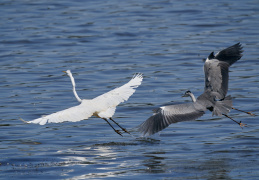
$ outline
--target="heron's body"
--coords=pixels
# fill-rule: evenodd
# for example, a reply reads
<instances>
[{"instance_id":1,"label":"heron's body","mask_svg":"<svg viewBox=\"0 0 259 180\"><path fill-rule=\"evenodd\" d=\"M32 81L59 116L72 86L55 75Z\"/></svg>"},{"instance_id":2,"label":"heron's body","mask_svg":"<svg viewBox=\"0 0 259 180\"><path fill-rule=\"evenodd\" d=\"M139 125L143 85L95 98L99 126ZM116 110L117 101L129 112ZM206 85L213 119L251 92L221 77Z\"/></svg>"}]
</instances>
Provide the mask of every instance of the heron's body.
<instances>
[{"instance_id":1,"label":"heron's body","mask_svg":"<svg viewBox=\"0 0 259 180\"><path fill-rule=\"evenodd\" d=\"M213 92L217 99L224 99L227 93L228 89L229 71L229 67L234 63L239 60L242 56L242 48L240 43L238 43L234 45L223 50L219 52L214 56L213 52L209 55L204 64L205 84L204 91L208 91Z\"/></svg>"},{"instance_id":2,"label":"heron's body","mask_svg":"<svg viewBox=\"0 0 259 180\"><path fill-rule=\"evenodd\" d=\"M164 129L173 123L184 121L194 120L200 117L208 110L212 111L212 115L216 115L219 116L224 115L228 117L226 114L232 109L232 100L231 96L227 96L228 84L228 70L230 66L242 57L242 48L240 42L219 52L214 56L213 52L209 55L204 64L205 84L204 92L196 99L193 94L189 91L185 92L185 96L190 96L193 102L188 103L184 104L180 104L165 106L159 108L154 110L154 114L140 125L138 130L144 135L151 135L160 131ZM244 124L236 122L242 127ZM235 123L236 121L231 118Z\"/></svg>"}]
</instances>

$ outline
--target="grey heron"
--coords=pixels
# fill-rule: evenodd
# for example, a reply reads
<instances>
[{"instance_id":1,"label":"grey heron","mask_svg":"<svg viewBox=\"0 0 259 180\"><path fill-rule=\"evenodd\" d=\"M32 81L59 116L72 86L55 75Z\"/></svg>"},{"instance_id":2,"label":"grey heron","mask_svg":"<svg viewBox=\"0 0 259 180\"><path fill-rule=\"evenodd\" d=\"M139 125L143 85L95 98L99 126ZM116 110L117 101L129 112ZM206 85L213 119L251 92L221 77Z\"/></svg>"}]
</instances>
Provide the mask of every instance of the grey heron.
<instances>
[{"instance_id":1,"label":"grey heron","mask_svg":"<svg viewBox=\"0 0 259 180\"><path fill-rule=\"evenodd\" d=\"M205 81L205 85L204 92L196 99L193 94L189 91L186 92L184 96L190 96L193 102L182 104L163 106L153 110L154 114L141 124L137 129L144 135L151 135L156 133L164 129L173 123L185 121L189 121L197 119L203 115L208 110L212 111L212 115L220 116L223 115L231 119L240 125L242 128L245 124L236 121L226 114L232 109L232 99L230 95L226 96L228 90L229 68L232 64L239 60L242 56L242 47L240 43L238 43L221 51L219 51L215 56L213 52L209 55L204 64Z\"/></svg>"},{"instance_id":2,"label":"grey heron","mask_svg":"<svg viewBox=\"0 0 259 180\"><path fill-rule=\"evenodd\" d=\"M71 122L75 122L88 119L89 117L94 116L104 119L112 128L115 132L122 136L121 132L113 127L108 120L113 121L117 125L125 132L130 133L126 129L122 128L119 124L112 119L112 117L114 114L117 106L122 102L127 101L129 97L133 94L138 86L141 85L142 79L143 79L142 74L135 74L131 80L127 83L120 87L114 89L97 97L93 99L80 99L76 92L75 87L75 83L74 79L70 70L66 70L68 71L63 71L70 77L72 84L73 88L73 92L77 100L80 104L76 106L45 116L36 119L31 121L23 121L27 123L31 123L43 125L47 123L59 123L67 121Z\"/></svg>"}]
</instances>

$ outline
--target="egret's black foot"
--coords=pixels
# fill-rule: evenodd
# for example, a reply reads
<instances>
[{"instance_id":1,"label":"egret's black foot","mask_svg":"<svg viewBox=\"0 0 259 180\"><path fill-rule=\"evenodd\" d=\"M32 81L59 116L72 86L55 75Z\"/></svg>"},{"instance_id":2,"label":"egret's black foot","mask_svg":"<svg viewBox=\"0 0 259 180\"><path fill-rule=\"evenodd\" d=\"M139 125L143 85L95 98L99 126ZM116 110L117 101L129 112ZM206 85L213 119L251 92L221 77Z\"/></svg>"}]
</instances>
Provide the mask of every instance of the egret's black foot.
<instances>
[{"instance_id":1,"label":"egret's black foot","mask_svg":"<svg viewBox=\"0 0 259 180\"><path fill-rule=\"evenodd\" d=\"M122 136L122 133L118 130L114 130L115 132L121 136Z\"/></svg>"},{"instance_id":2,"label":"egret's black foot","mask_svg":"<svg viewBox=\"0 0 259 180\"><path fill-rule=\"evenodd\" d=\"M109 119L112 121L125 132L129 134L130 134L126 129L119 125L116 121L111 118Z\"/></svg>"},{"instance_id":3,"label":"egret's black foot","mask_svg":"<svg viewBox=\"0 0 259 180\"><path fill-rule=\"evenodd\" d=\"M122 128L123 131L129 134L131 133L129 132L124 128Z\"/></svg>"}]
</instances>

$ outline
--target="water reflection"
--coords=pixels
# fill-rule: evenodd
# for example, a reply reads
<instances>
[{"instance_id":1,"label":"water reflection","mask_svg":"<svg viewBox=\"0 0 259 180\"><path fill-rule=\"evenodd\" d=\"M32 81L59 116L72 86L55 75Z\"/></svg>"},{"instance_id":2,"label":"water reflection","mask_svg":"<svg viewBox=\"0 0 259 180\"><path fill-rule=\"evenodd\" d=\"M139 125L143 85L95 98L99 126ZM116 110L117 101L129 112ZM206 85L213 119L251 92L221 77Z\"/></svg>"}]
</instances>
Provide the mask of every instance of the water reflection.
<instances>
[{"instance_id":1,"label":"water reflection","mask_svg":"<svg viewBox=\"0 0 259 180\"><path fill-rule=\"evenodd\" d=\"M158 151L160 152L145 153L143 154L145 158L147 159L143 161L143 165L147 167L147 172L150 173L162 173L167 172L168 168L167 170L167 165L166 165L164 160L166 159L162 156L159 156L159 154L161 154L165 155L165 152L163 151Z\"/></svg>"},{"instance_id":2,"label":"water reflection","mask_svg":"<svg viewBox=\"0 0 259 180\"><path fill-rule=\"evenodd\" d=\"M230 159L222 158L213 158L206 160L200 164L199 164L197 169L194 171L198 171L206 174L207 175L202 175L201 173L201 177L203 177L207 179L233 179L231 178L230 178L229 174L232 170L228 162L228 161L232 161Z\"/></svg>"},{"instance_id":3,"label":"water reflection","mask_svg":"<svg viewBox=\"0 0 259 180\"><path fill-rule=\"evenodd\" d=\"M229 175L233 168L230 164L233 159L222 157L221 158L215 157L210 157L205 154L204 153L204 157L198 157L194 158L192 157L186 158L184 154L182 157L176 157L175 159L167 158L171 156L166 154L170 152L161 151L157 152L144 153L147 159L142 162L145 167L147 167L145 173L164 173L166 177L177 177L180 179L184 179L188 178L193 179L199 177L199 179L231 179L230 175ZM203 158L206 157L208 158Z\"/></svg>"}]
</instances>

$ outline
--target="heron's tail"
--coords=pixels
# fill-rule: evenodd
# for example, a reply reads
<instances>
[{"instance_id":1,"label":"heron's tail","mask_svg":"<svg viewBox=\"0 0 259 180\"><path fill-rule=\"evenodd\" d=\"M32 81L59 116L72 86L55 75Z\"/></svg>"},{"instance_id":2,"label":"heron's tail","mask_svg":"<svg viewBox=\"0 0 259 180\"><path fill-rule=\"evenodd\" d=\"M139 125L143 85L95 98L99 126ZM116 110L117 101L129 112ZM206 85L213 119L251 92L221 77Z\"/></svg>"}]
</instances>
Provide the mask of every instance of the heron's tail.
<instances>
[{"instance_id":1,"label":"heron's tail","mask_svg":"<svg viewBox=\"0 0 259 180\"><path fill-rule=\"evenodd\" d=\"M230 95L226 97L225 96L224 100L216 101L215 106L214 106L212 115L221 116L223 114L227 114L232 108L232 98Z\"/></svg>"}]
</instances>

